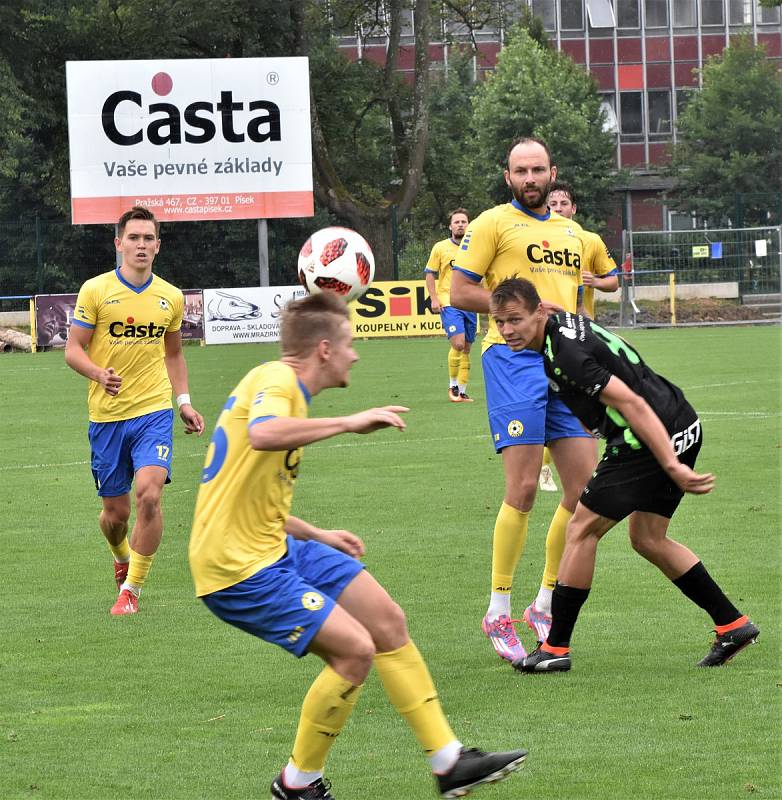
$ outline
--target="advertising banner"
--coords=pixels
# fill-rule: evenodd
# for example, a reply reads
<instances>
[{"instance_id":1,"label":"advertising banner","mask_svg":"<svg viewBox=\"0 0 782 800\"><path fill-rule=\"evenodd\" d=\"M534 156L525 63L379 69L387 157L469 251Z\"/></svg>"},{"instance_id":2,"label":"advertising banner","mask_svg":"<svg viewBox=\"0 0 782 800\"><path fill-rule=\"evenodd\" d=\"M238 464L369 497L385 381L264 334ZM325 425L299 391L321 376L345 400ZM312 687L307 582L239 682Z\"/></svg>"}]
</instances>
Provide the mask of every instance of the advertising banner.
<instances>
[{"instance_id":1,"label":"advertising banner","mask_svg":"<svg viewBox=\"0 0 782 800\"><path fill-rule=\"evenodd\" d=\"M77 294L59 294L55 295L35 295L36 337L36 349L64 347L67 339L77 299ZM181 333L183 340L197 340L203 338L203 303L201 290L184 290L184 312Z\"/></svg>"},{"instance_id":2,"label":"advertising banner","mask_svg":"<svg viewBox=\"0 0 782 800\"><path fill-rule=\"evenodd\" d=\"M415 281L379 281L372 284L364 295L351 305L351 320L355 338L426 336L430 335L442 335L443 331L439 314L433 314L424 279Z\"/></svg>"},{"instance_id":3,"label":"advertising banner","mask_svg":"<svg viewBox=\"0 0 782 800\"><path fill-rule=\"evenodd\" d=\"M305 295L305 290L300 286L278 286L276 287L253 287L218 289L207 289L203 291L204 314L204 331L206 344L226 344L246 342L267 342L280 341L280 314L285 305L291 300Z\"/></svg>"},{"instance_id":4,"label":"advertising banner","mask_svg":"<svg viewBox=\"0 0 782 800\"><path fill-rule=\"evenodd\" d=\"M302 57L281 58L145 60L72 62L66 63L72 216L73 224L113 223L132 205L148 206L161 221L183 221L312 216L313 210L308 58Z\"/></svg>"}]
</instances>

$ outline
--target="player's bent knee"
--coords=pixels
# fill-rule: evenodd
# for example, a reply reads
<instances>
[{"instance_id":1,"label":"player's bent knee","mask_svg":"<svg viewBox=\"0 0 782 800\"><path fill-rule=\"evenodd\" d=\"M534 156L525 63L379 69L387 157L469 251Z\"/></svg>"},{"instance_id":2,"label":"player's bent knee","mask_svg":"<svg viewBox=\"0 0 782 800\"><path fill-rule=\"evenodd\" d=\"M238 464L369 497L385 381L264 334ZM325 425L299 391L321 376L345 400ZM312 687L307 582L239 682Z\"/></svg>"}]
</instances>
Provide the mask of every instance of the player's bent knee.
<instances>
[{"instance_id":1,"label":"player's bent knee","mask_svg":"<svg viewBox=\"0 0 782 800\"><path fill-rule=\"evenodd\" d=\"M371 633L377 652L386 652L397 649L405 644L409 638L407 628L406 616L402 608L395 602L391 598L373 623Z\"/></svg>"}]
</instances>

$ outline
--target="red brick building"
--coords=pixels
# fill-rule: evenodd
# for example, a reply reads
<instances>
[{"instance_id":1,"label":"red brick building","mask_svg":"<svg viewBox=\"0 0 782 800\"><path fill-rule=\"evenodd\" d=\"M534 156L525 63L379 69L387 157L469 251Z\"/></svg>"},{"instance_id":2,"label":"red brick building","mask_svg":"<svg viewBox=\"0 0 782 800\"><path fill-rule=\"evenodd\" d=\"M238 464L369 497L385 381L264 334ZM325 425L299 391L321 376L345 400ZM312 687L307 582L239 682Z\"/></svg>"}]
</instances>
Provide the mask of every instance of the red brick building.
<instances>
[{"instance_id":1,"label":"red brick building","mask_svg":"<svg viewBox=\"0 0 782 800\"><path fill-rule=\"evenodd\" d=\"M445 8L432 26L431 56L433 69L447 69L449 50L473 41L477 51L473 61L476 77L494 67L507 28L516 21L525 5L542 21L553 46L584 66L595 78L616 137L616 164L633 172L612 225L614 243L622 228L670 229L693 226L690 218L669 211L659 197L666 184L659 170L668 160L668 148L676 138L676 120L689 95L699 87L698 71L710 55L720 54L734 36L749 32L756 44L764 44L769 57L782 62L782 29L779 6L764 9L756 0L514 0L496 0L485 17L471 28ZM360 26L358 31L341 31L340 44L354 58L365 58L384 63L387 45L382 2L377 2L378 17ZM412 72L414 19L412 11L405 10L399 70Z\"/></svg>"}]
</instances>

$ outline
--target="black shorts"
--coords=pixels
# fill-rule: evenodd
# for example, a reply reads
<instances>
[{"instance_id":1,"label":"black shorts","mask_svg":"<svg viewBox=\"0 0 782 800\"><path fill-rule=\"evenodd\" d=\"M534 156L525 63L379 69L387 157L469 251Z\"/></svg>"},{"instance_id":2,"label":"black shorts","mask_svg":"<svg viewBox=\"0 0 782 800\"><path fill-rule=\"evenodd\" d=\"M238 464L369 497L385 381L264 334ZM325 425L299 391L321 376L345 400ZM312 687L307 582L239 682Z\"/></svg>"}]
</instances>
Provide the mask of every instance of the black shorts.
<instances>
[{"instance_id":1,"label":"black shorts","mask_svg":"<svg viewBox=\"0 0 782 800\"><path fill-rule=\"evenodd\" d=\"M615 455L610 455L608 449L580 498L581 503L596 514L613 520L620 521L635 511L653 513L670 519L681 501L684 494L663 470L652 453L646 448L635 451L621 451ZM693 412L678 421L672 440L680 461L693 469L702 443L702 433L699 420Z\"/></svg>"}]
</instances>

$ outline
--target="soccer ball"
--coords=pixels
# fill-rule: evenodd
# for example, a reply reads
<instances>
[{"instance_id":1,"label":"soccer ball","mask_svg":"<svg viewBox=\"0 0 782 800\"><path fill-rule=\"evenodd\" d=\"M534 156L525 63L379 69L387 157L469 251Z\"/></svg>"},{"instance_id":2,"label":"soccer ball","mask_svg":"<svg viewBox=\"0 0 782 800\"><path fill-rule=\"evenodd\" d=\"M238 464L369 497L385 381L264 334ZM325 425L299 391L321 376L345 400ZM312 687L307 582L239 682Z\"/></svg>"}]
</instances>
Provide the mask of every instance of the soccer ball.
<instances>
[{"instance_id":1,"label":"soccer ball","mask_svg":"<svg viewBox=\"0 0 782 800\"><path fill-rule=\"evenodd\" d=\"M370 247L361 235L350 229L339 227L328 227L313 233L301 248L298 259L298 274L300 283L309 293L314 294L324 291L332 291L344 297L347 302L362 296L374 278L374 258Z\"/></svg>"}]
</instances>

